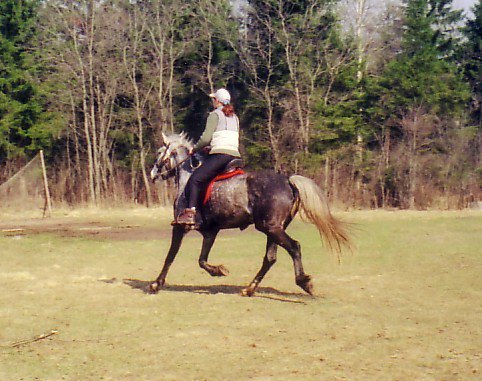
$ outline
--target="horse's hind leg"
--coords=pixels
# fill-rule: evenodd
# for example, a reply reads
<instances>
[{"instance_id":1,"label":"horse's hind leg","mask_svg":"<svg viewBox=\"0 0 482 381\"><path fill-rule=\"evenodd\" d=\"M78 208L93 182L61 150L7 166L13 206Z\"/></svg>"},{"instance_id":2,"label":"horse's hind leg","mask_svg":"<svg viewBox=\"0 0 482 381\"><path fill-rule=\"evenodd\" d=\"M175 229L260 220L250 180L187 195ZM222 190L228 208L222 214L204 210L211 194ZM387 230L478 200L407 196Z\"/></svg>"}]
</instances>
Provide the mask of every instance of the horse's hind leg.
<instances>
[{"instance_id":1,"label":"horse's hind leg","mask_svg":"<svg viewBox=\"0 0 482 381\"><path fill-rule=\"evenodd\" d=\"M295 240L290 237L281 227L276 229L271 229L269 233L276 243L286 249L292 258L294 266L296 284L309 294L312 295L313 291L313 287L311 281L311 277L304 273L301 256L301 249L299 243Z\"/></svg>"},{"instance_id":2,"label":"horse's hind leg","mask_svg":"<svg viewBox=\"0 0 482 381\"><path fill-rule=\"evenodd\" d=\"M241 295L246 296L253 296L260 283L266 274L276 261L277 245L272 238L268 236L266 248L266 253L263 261L263 265L253 280L249 285L249 286L241 291Z\"/></svg>"},{"instance_id":3,"label":"horse's hind leg","mask_svg":"<svg viewBox=\"0 0 482 381\"><path fill-rule=\"evenodd\" d=\"M150 285L149 290L152 293L156 293L164 286L166 277L170 267L176 256L178 252L184 236L186 232L183 226L179 225L175 225L173 228L170 248L166 258L161 272L155 281Z\"/></svg>"},{"instance_id":4,"label":"horse's hind leg","mask_svg":"<svg viewBox=\"0 0 482 381\"><path fill-rule=\"evenodd\" d=\"M226 267L222 265L214 266L207 263L208 257L211 249L217 236L219 229L203 231L201 233L203 236L203 240L201 253L199 259L199 266L203 269L207 271L211 276L225 276L229 275L229 271Z\"/></svg>"}]
</instances>

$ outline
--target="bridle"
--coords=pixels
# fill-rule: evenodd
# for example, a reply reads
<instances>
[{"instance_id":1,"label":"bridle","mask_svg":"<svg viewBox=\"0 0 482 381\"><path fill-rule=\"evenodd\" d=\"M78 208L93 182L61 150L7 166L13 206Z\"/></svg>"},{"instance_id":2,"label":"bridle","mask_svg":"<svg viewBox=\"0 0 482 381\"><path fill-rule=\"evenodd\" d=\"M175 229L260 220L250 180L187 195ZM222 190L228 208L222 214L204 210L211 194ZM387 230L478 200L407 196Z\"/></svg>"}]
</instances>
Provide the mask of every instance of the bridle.
<instances>
[{"instance_id":1,"label":"bridle","mask_svg":"<svg viewBox=\"0 0 482 381\"><path fill-rule=\"evenodd\" d=\"M155 180L159 177L163 178L162 177L173 172L183 165L186 161L192 158L192 154L188 154L187 157L175 165L175 166L160 173L156 172L156 176L153 180L155 183ZM166 154L169 150L170 142L166 145L165 149L164 154L157 159L154 167L157 169L159 166L166 162L167 159L169 159L172 154L172 151L169 156L169 157L166 157ZM192 168L192 163L191 166Z\"/></svg>"}]
</instances>

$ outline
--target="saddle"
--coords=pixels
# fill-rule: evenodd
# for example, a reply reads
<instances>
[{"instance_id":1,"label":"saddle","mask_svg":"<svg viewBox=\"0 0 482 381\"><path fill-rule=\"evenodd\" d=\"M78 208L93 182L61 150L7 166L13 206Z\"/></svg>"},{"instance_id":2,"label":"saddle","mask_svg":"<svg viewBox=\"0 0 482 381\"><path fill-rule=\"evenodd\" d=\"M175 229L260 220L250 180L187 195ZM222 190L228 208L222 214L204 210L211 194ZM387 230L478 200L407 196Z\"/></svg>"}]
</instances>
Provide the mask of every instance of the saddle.
<instances>
[{"instance_id":1,"label":"saddle","mask_svg":"<svg viewBox=\"0 0 482 381\"><path fill-rule=\"evenodd\" d=\"M239 158L235 158L228 162L222 172L223 173L228 173L228 172L244 168L244 164L245 166L243 159Z\"/></svg>"},{"instance_id":2,"label":"saddle","mask_svg":"<svg viewBox=\"0 0 482 381\"><path fill-rule=\"evenodd\" d=\"M210 181L205 191L202 205L204 205L209 201L212 191L215 182L231 178L232 177L243 174L245 173L243 169L244 165L244 161L240 158L235 158L228 162L222 172Z\"/></svg>"}]
</instances>

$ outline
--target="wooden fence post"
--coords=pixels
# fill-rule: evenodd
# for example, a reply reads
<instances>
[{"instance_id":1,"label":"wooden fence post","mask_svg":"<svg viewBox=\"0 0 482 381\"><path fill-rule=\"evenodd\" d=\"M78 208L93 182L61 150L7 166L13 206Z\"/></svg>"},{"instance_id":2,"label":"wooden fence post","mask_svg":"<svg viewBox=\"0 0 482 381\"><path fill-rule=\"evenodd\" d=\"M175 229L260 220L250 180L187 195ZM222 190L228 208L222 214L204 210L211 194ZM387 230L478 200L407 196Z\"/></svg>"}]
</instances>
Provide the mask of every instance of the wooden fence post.
<instances>
[{"instance_id":1,"label":"wooden fence post","mask_svg":"<svg viewBox=\"0 0 482 381\"><path fill-rule=\"evenodd\" d=\"M44 187L46 204L48 212L48 216L50 217L52 212L52 208L51 203L50 194L48 186L47 176L44 158L43 151L44 150L40 150L40 154L42 170L43 173ZM44 209L44 217L45 215L45 207Z\"/></svg>"}]
</instances>

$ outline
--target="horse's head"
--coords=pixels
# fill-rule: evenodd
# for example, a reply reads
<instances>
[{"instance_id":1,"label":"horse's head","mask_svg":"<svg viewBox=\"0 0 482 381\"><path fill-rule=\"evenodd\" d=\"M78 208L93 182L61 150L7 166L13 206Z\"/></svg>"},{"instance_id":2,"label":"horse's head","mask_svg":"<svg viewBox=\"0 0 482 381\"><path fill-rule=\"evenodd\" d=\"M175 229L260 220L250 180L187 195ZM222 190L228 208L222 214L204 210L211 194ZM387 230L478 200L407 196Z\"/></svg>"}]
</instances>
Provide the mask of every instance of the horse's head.
<instances>
[{"instance_id":1,"label":"horse's head","mask_svg":"<svg viewBox=\"0 0 482 381\"><path fill-rule=\"evenodd\" d=\"M183 162L187 160L189 156L189 152L193 145L190 139L188 139L186 133L175 134L167 136L162 132L163 143L157 152L157 159L151 171L151 180L154 181L160 176L164 180L165 180L175 175L176 170Z\"/></svg>"}]
</instances>

